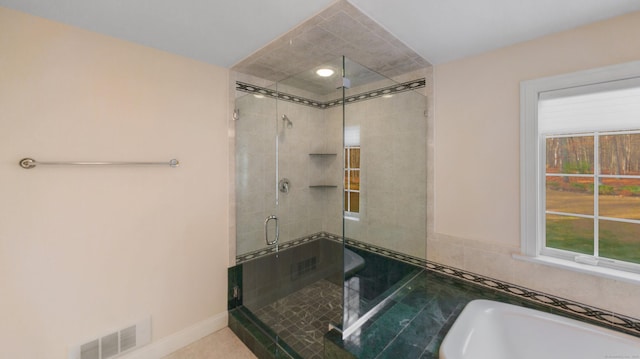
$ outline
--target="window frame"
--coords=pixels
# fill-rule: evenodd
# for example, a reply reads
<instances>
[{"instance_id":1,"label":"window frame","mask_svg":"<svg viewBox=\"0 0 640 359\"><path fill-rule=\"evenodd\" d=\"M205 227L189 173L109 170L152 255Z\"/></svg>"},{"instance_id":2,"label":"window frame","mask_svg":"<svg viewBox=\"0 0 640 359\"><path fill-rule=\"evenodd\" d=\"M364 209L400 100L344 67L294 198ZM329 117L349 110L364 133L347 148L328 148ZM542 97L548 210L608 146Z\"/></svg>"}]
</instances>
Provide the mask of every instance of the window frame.
<instances>
[{"instance_id":1,"label":"window frame","mask_svg":"<svg viewBox=\"0 0 640 359\"><path fill-rule=\"evenodd\" d=\"M640 77L640 60L627 63L526 81L520 83L520 183L521 193L520 198L521 220L521 255L514 255L515 258L615 279L640 283L640 272L636 272L636 266L632 265L627 269L624 265L613 268L602 261L597 265L588 258L576 259L578 252L545 249L545 235L544 217L546 208L545 167L545 145L542 141L538 128L538 103L541 94L546 92Z\"/></svg>"},{"instance_id":2,"label":"window frame","mask_svg":"<svg viewBox=\"0 0 640 359\"><path fill-rule=\"evenodd\" d=\"M360 210L357 212L350 211L351 207L350 194L353 193L357 193L359 202L360 204L361 182L359 182L359 190L353 190L345 186L344 191L344 196L349 199L345 203L344 218L352 220L359 221L360 215ZM347 183L350 183L350 175L351 171L356 171L361 175L361 167L351 167L350 154L350 149L358 149L360 154L361 147L358 143L358 145L344 145L345 161L345 166L343 171L345 175L343 180Z\"/></svg>"}]
</instances>

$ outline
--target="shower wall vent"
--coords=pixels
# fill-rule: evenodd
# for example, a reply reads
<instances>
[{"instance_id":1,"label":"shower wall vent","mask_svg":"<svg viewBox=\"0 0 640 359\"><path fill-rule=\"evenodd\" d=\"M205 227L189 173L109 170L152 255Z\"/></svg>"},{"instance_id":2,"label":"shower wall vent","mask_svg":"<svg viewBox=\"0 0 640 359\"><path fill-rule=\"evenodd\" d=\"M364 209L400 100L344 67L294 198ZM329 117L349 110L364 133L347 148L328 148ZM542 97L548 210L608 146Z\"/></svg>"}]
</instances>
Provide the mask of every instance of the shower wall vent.
<instances>
[{"instance_id":1,"label":"shower wall vent","mask_svg":"<svg viewBox=\"0 0 640 359\"><path fill-rule=\"evenodd\" d=\"M106 359L113 358L147 344L151 342L151 318L149 317L140 322L111 333L104 335L80 345L71 348L69 354L69 359Z\"/></svg>"}]
</instances>

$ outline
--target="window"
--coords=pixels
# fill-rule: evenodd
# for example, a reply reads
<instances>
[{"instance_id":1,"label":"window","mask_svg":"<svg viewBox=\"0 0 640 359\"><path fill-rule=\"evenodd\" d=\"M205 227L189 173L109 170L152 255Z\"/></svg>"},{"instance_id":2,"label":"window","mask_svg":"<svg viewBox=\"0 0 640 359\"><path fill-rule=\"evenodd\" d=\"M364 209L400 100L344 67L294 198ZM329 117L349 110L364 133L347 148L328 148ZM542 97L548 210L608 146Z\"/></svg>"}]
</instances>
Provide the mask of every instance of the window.
<instances>
[{"instance_id":1,"label":"window","mask_svg":"<svg viewBox=\"0 0 640 359\"><path fill-rule=\"evenodd\" d=\"M346 146L344 155L345 161L344 186L345 190L344 196L345 216L356 217L360 210L360 146Z\"/></svg>"},{"instance_id":2,"label":"window","mask_svg":"<svg viewBox=\"0 0 640 359\"><path fill-rule=\"evenodd\" d=\"M521 86L521 172L522 250L525 256L552 264L608 276L629 278L628 273L640 273L640 61L605 68L523 82Z\"/></svg>"},{"instance_id":3,"label":"window","mask_svg":"<svg viewBox=\"0 0 640 359\"><path fill-rule=\"evenodd\" d=\"M345 127L344 148L344 206L345 218L358 221L360 212L360 190L361 192L360 182L360 126L349 126Z\"/></svg>"}]
</instances>

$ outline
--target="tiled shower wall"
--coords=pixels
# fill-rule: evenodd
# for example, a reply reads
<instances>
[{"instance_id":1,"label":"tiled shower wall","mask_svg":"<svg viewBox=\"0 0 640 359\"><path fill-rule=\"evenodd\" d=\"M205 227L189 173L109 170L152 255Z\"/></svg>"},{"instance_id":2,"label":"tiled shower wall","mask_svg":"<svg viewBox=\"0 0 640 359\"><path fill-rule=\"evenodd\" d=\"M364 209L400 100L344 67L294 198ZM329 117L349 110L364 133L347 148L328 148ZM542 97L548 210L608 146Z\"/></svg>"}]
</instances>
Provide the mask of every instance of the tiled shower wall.
<instances>
[{"instance_id":1,"label":"tiled shower wall","mask_svg":"<svg viewBox=\"0 0 640 359\"><path fill-rule=\"evenodd\" d=\"M395 94L391 97L380 97L347 105L345 112L345 127L359 128L361 145L361 209L359 221L345 220L345 236L363 242L394 250L420 258L426 258L426 154L426 133L427 125L425 96L413 91L408 91ZM335 112L330 112L331 118L335 121Z\"/></svg>"},{"instance_id":2,"label":"tiled shower wall","mask_svg":"<svg viewBox=\"0 0 640 359\"><path fill-rule=\"evenodd\" d=\"M275 133L279 133L280 178L287 177L291 182L291 191L287 194L279 193L280 243L321 231L342 234L342 150L343 122L342 105L322 109L267 97L259 99L244 92L237 92L236 107L240 109L240 120L236 122L236 165L243 170L236 172L237 218L237 255L265 248L263 220L275 211ZM346 126L360 126L361 152L361 211L359 221L347 220L345 227L347 237L421 258L426 258L427 164L427 97L423 96L432 92L431 81L427 81L426 86L413 91L397 92L391 97L376 96L370 99L354 101L346 106ZM341 91L321 97L292 88L281 87L278 91L307 98L329 101L341 97ZM392 85L393 81L383 81L347 90L346 96L358 94ZM430 68L405 75L399 79L404 81L430 77ZM283 128L281 117L284 113L293 123L293 128ZM336 185L336 188L308 188L318 184ZM309 153L335 153L335 156L310 156Z\"/></svg>"},{"instance_id":3,"label":"tiled shower wall","mask_svg":"<svg viewBox=\"0 0 640 359\"><path fill-rule=\"evenodd\" d=\"M324 193L312 190L308 187L321 171L311 166L309 153L324 147L325 123L322 110L277 100L268 97L258 98L251 94L242 93L236 100L236 108L240 110L240 118L236 123L236 198L237 254L246 253L265 247L264 230L264 220L271 215L277 215L280 222L280 242L286 242L308 234L322 231ZM276 209L276 132L278 133L279 161L279 179L287 177L290 181L290 193L277 192L279 204ZM280 117L284 114L294 123L292 128L285 128Z\"/></svg>"}]
</instances>

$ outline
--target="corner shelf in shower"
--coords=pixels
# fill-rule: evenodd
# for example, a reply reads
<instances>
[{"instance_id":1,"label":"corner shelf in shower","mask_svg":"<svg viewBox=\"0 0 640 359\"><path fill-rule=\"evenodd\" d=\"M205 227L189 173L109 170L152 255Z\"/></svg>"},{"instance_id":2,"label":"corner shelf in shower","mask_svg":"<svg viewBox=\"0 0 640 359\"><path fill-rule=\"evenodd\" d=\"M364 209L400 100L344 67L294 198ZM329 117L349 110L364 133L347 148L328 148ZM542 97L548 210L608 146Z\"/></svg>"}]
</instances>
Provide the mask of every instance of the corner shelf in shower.
<instances>
[{"instance_id":1,"label":"corner shelf in shower","mask_svg":"<svg viewBox=\"0 0 640 359\"><path fill-rule=\"evenodd\" d=\"M326 158L334 156L337 156L337 153L309 153L310 158ZM339 187L337 185L325 184L319 184L317 185L310 185L309 188L323 189L326 188L335 188Z\"/></svg>"}]
</instances>

